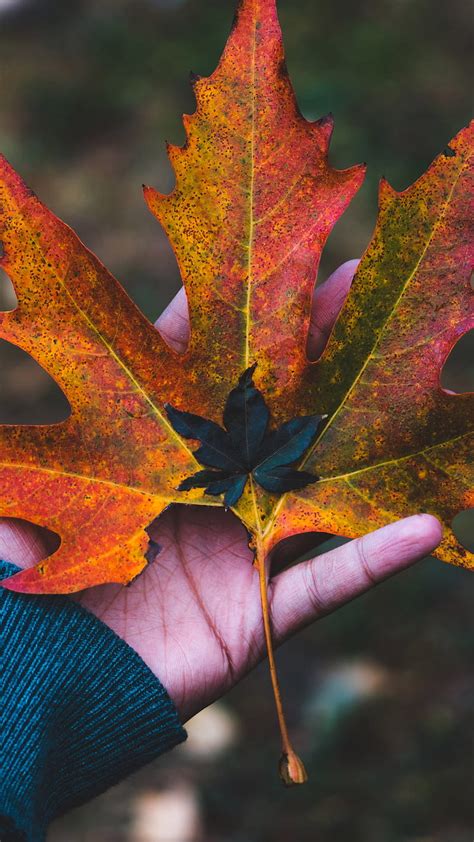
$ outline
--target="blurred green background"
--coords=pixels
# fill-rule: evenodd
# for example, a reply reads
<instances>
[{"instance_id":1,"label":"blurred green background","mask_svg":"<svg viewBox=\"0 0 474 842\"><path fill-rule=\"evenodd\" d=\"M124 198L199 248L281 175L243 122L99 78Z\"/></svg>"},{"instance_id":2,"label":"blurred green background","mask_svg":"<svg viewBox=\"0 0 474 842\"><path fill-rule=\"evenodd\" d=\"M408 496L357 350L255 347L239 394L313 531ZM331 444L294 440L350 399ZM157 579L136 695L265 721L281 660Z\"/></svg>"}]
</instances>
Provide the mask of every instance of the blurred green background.
<instances>
[{"instance_id":1,"label":"blurred green background","mask_svg":"<svg viewBox=\"0 0 474 842\"><path fill-rule=\"evenodd\" d=\"M282 791L273 769L278 747L269 682L263 667L219 704L200 715L186 745L63 820L50 831L50 842L423 842L473 842L472 768L474 723L473 624L474 576L428 559L413 570L359 600L304 633L280 652L279 659L289 718L312 777L306 788ZM147 182L167 191L174 184L163 141L184 142L181 114L195 109L187 75L190 70L206 75L214 69L234 15L232 0L0 0L0 149L47 204L72 226L119 278L149 318L155 319L180 285L179 274L167 240L143 204L140 185ZM472 105L469 87L472 9L465 0L444 4L421 0L280 0L289 69L303 114L312 119L332 110L336 123L331 162L341 168L365 159L370 167L366 183L331 237L320 272L320 280L345 259L359 256L374 226L378 177L384 174L398 190L409 185L468 120ZM65 401L46 375L23 353L0 341L0 422L49 422L65 415ZM454 352L443 382L460 392L474 387L474 344L470 336ZM0 280L0 309L15 303L10 284L3 276Z\"/></svg>"}]
</instances>

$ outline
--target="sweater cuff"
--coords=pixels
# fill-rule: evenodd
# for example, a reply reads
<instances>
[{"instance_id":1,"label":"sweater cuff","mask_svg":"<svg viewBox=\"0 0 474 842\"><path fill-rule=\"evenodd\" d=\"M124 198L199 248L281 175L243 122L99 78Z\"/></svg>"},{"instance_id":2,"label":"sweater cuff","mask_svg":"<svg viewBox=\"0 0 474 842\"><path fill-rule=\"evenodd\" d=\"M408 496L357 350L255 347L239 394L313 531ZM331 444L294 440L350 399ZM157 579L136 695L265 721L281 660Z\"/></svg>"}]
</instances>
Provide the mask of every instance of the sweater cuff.
<instances>
[{"instance_id":1,"label":"sweater cuff","mask_svg":"<svg viewBox=\"0 0 474 842\"><path fill-rule=\"evenodd\" d=\"M0 693L2 700L2 767L0 789L0 839L43 842L48 824L59 815L97 795L187 738L176 710L165 689L133 649L97 618L69 598L17 594L0 588L1 617L1 645L4 661L0 677ZM14 565L0 562L0 580L18 571Z\"/></svg>"}]
</instances>

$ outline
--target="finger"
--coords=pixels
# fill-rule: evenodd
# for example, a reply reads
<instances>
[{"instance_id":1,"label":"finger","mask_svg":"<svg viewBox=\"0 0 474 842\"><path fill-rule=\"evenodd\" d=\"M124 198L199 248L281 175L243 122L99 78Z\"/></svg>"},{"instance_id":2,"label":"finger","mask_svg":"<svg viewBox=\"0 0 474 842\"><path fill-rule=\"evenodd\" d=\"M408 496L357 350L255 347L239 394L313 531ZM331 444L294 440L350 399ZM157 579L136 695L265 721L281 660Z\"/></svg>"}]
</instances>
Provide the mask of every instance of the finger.
<instances>
[{"instance_id":1,"label":"finger","mask_svg":"<svg viewBox=\"0 0 474 842\"><path fill-rule=\"evenodd\" d=\"M326 554L296 566L278 575L271 583L272 619L276 641L281 641L314 620L331 612L382 581L410 566L430 553L439 543L442 537L442 527L435 517L424 513L406 518L346 544Z\"/></svg>"},{"instance_id":2,"label":"finger","mask_svg":"<svg viewBox=\"0 0 474 842\"><path fill-rule=\"evenodd\" d=\"M181 288L161 315L155 324L159 332L170 347L180 353L185 353L188 344L190 332L189 325L189 315L187 298L185 292L184 287Z\"/></svg>"},{"instance_id":3,"label":"finger","mask_svg":"<svg viewBox=\"0 0 474 842\"><path fill-rule=\"evenodd\" d=\"M320 357L326 345L332 329L346 298L360 260L350 260L341 265L321 286L317 287L313 298L311 319L308 337L308 346L307 350L309 359L315 360Z\"/></svg>"},{"instance_id":4,"label":"finger","mask_svg":"<svg viewBox=\"0 0 474 842\"><path fill-rule=\"evenodd\" d=\"M58 540L57 536L45 529L24 521L12 518L0 519L0 559L24 568L32 566L53 552L58 546Z\"/></svg>"}]
</instances>

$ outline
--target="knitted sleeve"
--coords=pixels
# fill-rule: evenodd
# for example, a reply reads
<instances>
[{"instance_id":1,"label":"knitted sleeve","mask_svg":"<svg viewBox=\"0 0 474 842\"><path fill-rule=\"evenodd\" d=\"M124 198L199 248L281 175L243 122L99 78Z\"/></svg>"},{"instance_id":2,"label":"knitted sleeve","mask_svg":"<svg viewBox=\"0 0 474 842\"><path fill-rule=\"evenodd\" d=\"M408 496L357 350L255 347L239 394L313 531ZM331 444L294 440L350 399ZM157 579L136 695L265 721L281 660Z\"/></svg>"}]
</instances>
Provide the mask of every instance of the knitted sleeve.
<instances>
[{"instance_id":1,"label":"knitted sleeve","mask_svg":"<svg viewBox=\"0 0 474 842\"><path fill-rule=\"evenodd\" d=\"M1 639L0 697L1 705L0 840L7 842L43 842L48 825L54 818L95 796L187 738L175 708L164 687L135 652L103 623L67 597L36 596L15 594L0 587ZM12 575L18 568L0 561L0 579Z\"/></svg>"}]
</instances>

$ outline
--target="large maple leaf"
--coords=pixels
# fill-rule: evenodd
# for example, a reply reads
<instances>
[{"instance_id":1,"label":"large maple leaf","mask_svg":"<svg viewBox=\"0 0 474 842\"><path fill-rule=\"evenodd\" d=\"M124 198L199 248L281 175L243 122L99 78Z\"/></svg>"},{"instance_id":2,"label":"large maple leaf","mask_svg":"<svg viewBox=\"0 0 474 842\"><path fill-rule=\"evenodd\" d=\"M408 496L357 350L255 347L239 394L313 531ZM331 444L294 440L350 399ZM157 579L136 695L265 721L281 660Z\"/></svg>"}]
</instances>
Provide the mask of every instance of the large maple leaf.
<instances>
[{"instance_id":1,"label":"large maple leaf","mask_svg":"<svg viewBox=\"0 0 474 842\"><path fill-rule=\"evenodd\" d=\"M146 527L170 502L189 500L210 505L219 502L197 491L184 495L177 490L180 482L199 467L185 441L172 429L165 407L166 402L220 421L226 397L244 369L258 362L258 382L278 418L291 416L302 402L301 379L307 364L305 338L309 324L311 296L321 250L330 230L362 182L361 167L338 173L326 161L332 122L326 119L310 124L301 117L285 70L281 34L273 0L248 0L243 5L218 68L210 78L194 82L198 106L195 115L185 118L188 140L183 149L169 149L178 184L170 196L161 196L146 188L147 199L165 227L178 256L191 312L191 343L184 357L171 351L107 271L68 228L46 209L4 160L0 171L2 265L14 284L18 300L17 310L0 316L0 336L28 351L57 381L72 404L70 420L50 427L0 427L0 510L2 515L17 516L47 526L62 537L61 547L51 558L11 579L8 587L31 592L65 592L109 581L128 582L145 566ZM105 518L111 529L106 537L100 529Z\"/></svg>"},{"instance_id":2,"label":"large maple leaf","mask_svg":"<svg viewBox=\"0 0 474 842\"><path fill-rule=\"evenodd\" d=\"M305 356L311 292L322 242L341 207L340 176L345 176L344 204L362 176L360 167L331 177L329 198L327 168L323 190L314 158L316 137L331 132L327 119L308 125L298 112L283 63L281 39L273 0L244 2L219 68L210 79L196 81L197 113L185 119L189 139L184 147L170 149L178 185L169 197L146 189L147 202L167 231L176 253L188 295L192 327L189 360L210 375L218 405L207 396L197 398L198 409L221 421L225 399L239 372L258 361L255 377L278 421L297 412L330 414L329 422L304 461L322 481L276 502L249 480L237 510L252 535L258 537L263 554L283 538L302 531L322 531L354 537L391 520L424 509L436 514L446 526L445 539L435 555L456 564L473 567L473 557L456 539L449 525L457 513L473 504L472 444L474 401L472 395L454 395L440 388L441 369L455 342L474 325L473 290L470 281L473 260L472 197L474 131L472 125L461 132L418 182L400 195L382 180L378 226L357 274L352 291L322 360L312 365ZM235 131L244 124L248 133Z\"/></svg>"},{"instance_id":3,"label":"large maple leaf","mask_svg":"<svg viewBox=\"0 0 474 842\"><path fill-rule=\"evenodd\" d=\"M63 423L44 427L0 427L0 515L23 518L59 533L62 545L50 558L2 583L4 587L23 592L70 592L105 582L127 583L146 566L147 526L171 503L219 505L221 490L249 531L264 585L264 558L279 540L302 531L322 531L353 537L421 509L439 517L445 525L445 538L435 555L454 564L474 567L474 557L456 541L450 525L454 515L474 504L472 453L474 396L451 394L440 387L441 370L452 347L474 324L472 284L472 127L464 128L413 187L399 194L382 181L378 224L322 359L310 363L305 352L312 296L321 251L331 229L363 181L363 167L338 172L327 163L332 120L306 121L300 113L286 71L275 0L243 0L219 66L210 78L194 80L197 112L185 117L186 145L168 148L177 183L169 196L145 188L147 202L165 229L177 256L190 307L191 338L184 356L172 351L93 254L37 199L3 158L0 164L0 238L3 250L1 263L15 287L19 307L0 316L0 336L26 350L53 376L71 402L71 417ZM262 418L266 419L252 457L237 459L235 434L252 437ZM260 414L249 415L239 380L260 406ZM229 417L229 405L239 400L245 421ZM222 440L228 454L209 457L209 446ZM189 441L194 431L202 446L194 453ZM322 428L313 419L328 415Z\"/></svg>"}]
</instances>

